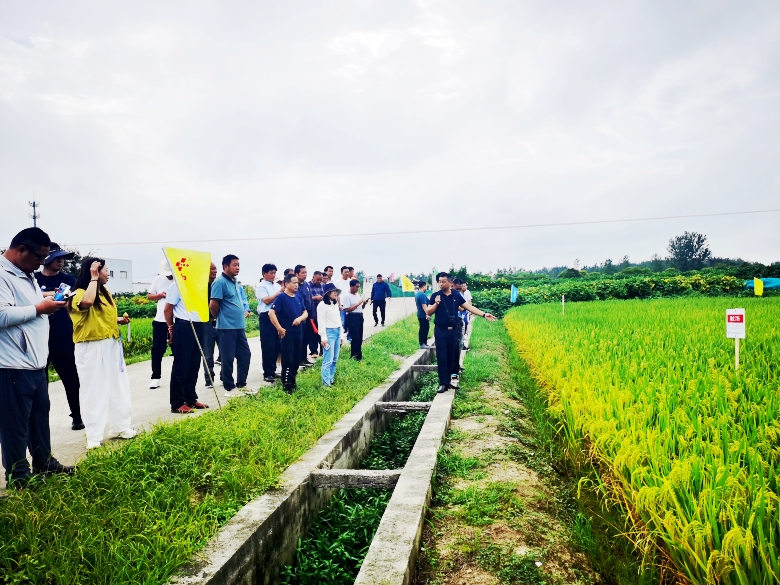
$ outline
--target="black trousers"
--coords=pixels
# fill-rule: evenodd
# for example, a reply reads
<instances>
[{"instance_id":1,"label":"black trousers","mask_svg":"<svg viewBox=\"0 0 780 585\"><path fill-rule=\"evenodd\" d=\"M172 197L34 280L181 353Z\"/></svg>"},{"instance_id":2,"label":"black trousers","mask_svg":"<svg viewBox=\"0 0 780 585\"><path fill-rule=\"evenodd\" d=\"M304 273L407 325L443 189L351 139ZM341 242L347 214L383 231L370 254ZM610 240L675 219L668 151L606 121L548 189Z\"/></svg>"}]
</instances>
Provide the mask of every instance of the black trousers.
<instances>
[{"instance_id":1,"label":"black trousers","mask_svg":"<svg viewBox=\"0 0 780 585\"><path fill-rule=\"evenodd\" d=\"M246 386L251 356L245 329L217 329L217 339L221 361L221 379L226 391L230 391L237 387L242 388ZM234 361L237 362L237 379L234 383L233 377Z\"/></svg>"},{"instance_id":2,"label":"black trousers","mask_svg":"<svg viewBox=\"0 0 780 585\"><path fill-rule=\"evenodd\" d=\"M303 353L304 345L303 341L304 337L300 334L291 334L288 329L287 333L281 340L282 378L282 382L285 389L291 389L295 386L298 368L303 358Z\"/></svg>"},{"instance_id":3,"label":"black trousers","mask_svg":"<svg viewBox=\"0 0 780 585\"><path fill-rule=\"evenodd\" d=\"M459 369L459 359L460 327L449 330L443 327L434 327L434 334L436 350L438 376L440 385L450 385L452 374L458 373Z\"/></svg>"},{"instance_id":4,"label":"black trousers","mask_svg":"<svg viewBox=\"0 0 780 585\"><path fill-rule=\"evenodd\" d=\"M384 326L385 321L386 309L386 300L372 300L373 307L372 312L375 323L376 324L380 323L377 317L377 310L379 309L381 316L381 322Z\"/></svg>"},{"instance_id":5,"label":"black trousers","mask_svg":"<svg viewBox=\"0 0 780 585\"><path fill-rule=\"evenodd\" d=\"M262 359L262 367L264 377L274 377L276 370L277 359L281 351L280 339L277 331L270 319L268 312L259 314L259 323Z\"/></svg>"},{"instance_id":6,"label":"black trousers","mask_svg":"<svg viewBox=\"0 0 780 585\"><path fill-rule=\"evenodd\" d=\"M172 409L180 408L183 404L191 405L197 402L198 397L195 390L201 357L197 341L203 342L204 323L190 323L189 321L177 319L174 323L172 342L173 358L174 356L170 386L170 403ZM196 331L193 335L193 326Z\"/></svg>"},{"instance_id":7,"label":"black trousers","mask_svg":"<svg viewBox=\"0 0 780 585\"><path fill-rule=\"evenodd\" d=\"M2 449L2 462L5 469L7 480L23 478L31 474L30 466L26 456L28 447L32 456L34 472L40 472L57 463L51 456L51 447L49 421L50 402L48 392L48 382L47 369L34 370L0 369L0 445Z\"/></svg>"},{"instance_id":8,"label":"black trousers","mask_svg":"<svg viewBox=\"0 0 780 585\"><path fill-rule=\"evenodd\" d=\"M307 318L305 322L301 324L302 334L300 341L301 345L300 354L300 364L308 366L309 364L307 357L307 351L309 340L311 336L312 332L311 324Z\"/></svg>"},{"instance_id":9,"label":"black trousers","mask_svg":"<svg viewBox=\"0 0 780 585\"><path fill-rule=\"evenodd\" d=\"M427 344L430 328L430 320L425 318L418 317L419 325L419 331L418 340L420 345Z\"/></svg>"},{"instance_id":10,"label":"black trousers","mask_svg":"<svg viewBox=\"0 0 780 585\"><path fill-rule=\"evenodd\" d=\"M309 322L309 331L308 346L309 354L315 355L319 355L321 352L320 339L320 335L314 331L314 327L311 327L311 322ZM316 308L314 308L315 314L312 316L310 313L309 319L313 320L314 324L318 326L316 316Z\"/></svg>"},{"instance_id":11,"label":"black trousers","mask_svg":"<svg viewBox=\"0 0 780 585\"><path fill-rule=\"evenodd\" d=\"M166 322L152 321L152 331L153 335L151 356L152 374L151 379L161 379L161 365L163 357L167 349L168 337L168 327Z\"/></svg>"},{"instance_id":12,"label":"black trousers","mask_svg":"<svg viewBox=\"0 0 780 585\"><path fill-rule=\"evenodd\" d=\"M62 381L66 395L70 410L70 415L74 423L78 423L82 422L80 410L79 395L79 391L80 385L76 366L74 353L75 347L72 337L69 338L49 339L49 350L48 363L52 365Z\"/></svg>"},{"instance_id":13,"label":"black trousers","mask_svg":"<svg viewBox=\"0 0 780 585\"><path fill-rule=\"evenodd\" d=\"M346 323L352 337L351 346L351 358L358 360L362 360L362 346L363 336L364 318L363 313L355 313L354 311L346 314Z\"/></svg>"},{"instance_id":14,"label":"black trousers","mask_svg":"<svg viewBox=\"0 0 780 585\"><path fill-rule=\"evenodd\" d=\"M204 380L207 384L210 382L208 373L210 373L212 380L215 380L214 363L214 352L216 341L216 333L215 322L211 320L203 324L203 338L202 345L208 368L208 372L204 369Z\"/></svg>"}]
</instances>

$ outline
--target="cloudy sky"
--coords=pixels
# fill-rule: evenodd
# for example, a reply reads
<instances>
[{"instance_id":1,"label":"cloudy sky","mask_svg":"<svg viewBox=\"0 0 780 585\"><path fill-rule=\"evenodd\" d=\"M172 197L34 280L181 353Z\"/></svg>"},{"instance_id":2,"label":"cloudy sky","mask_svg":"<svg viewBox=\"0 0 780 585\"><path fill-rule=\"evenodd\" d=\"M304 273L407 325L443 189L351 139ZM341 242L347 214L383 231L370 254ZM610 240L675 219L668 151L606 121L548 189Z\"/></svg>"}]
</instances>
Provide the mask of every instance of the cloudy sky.
<instances>
[{"instance_id":1,"label":"cloudy sky","mask_svg":"<svg viewBox=\"0 0 780 585\"><path fill-rule=\"evenodd\" d=\"M628 254L634 262L664 253L668 238L689 229L708 234L713 254L766 262L780 260L779 213L612 224L449 233L340 237L305 236L554 223L780 208L780 5L776 2L573 2L342 1L320 2L0 2L0 234L5 241L30 222L28 200L42 201L40 224L55 240L109 257L133 259L136 279L156 273L161 241L191 240L182 246L242 257L242 281L257 280L262 262L272 261L282 267L299 262L315 268L348 263L371 272L419 271L464 264L475 270L596 263ZM237 242L231 238L272 238Z\"/></svg>"}]
</instances>

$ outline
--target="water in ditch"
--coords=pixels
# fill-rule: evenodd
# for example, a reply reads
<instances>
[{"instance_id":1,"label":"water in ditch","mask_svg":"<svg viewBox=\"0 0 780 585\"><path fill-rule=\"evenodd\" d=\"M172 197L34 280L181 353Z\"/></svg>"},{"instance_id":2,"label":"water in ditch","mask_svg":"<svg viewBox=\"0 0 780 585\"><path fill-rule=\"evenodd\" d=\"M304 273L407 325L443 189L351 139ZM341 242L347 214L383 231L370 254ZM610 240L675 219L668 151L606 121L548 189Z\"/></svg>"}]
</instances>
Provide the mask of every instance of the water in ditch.
<instances>
[{"instance_id":1,"label":"water in ditch","mask_svg":"<svg viewBox=\"0 0 780 585\"><path fill-rule=\"evenodd\" d=\"M293 564L285 567L280 582L286 585L352 585L357 575L392 494L392 490L378 489L341 489L336 492L325 509L320 514L305 538L300 540ZM369 451L358 468L365 469L399 469L404 466L424 422L426 413L421 412L396 417L385 431L372 439ZM418 377L410 401L425 402L432 401L436 394L437 378L435 373L425 373Z\"/></svg>"}]
</instances>

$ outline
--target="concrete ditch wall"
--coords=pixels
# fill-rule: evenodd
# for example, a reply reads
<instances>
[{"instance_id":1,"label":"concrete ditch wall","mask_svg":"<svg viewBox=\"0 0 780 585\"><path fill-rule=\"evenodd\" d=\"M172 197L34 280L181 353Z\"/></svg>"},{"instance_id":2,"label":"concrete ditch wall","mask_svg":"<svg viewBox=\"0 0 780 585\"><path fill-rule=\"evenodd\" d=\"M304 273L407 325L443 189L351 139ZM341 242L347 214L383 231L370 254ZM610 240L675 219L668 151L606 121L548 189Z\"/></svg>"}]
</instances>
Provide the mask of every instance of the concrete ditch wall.
<instances>
[{"instance_id":1,"label":"concrete ditch wall","mask_svg":"<svg viewBox=\"0 0 780 585\"><path fill-rule=\"evenodd\" d=\"M382 385L372 390L304 455L283 473L278 489L267 492L244 507L230 520L198 555L197 559L168 581L177 585L271 585L276 582L284 566L293 561L299 537L305 534L319 511L325 507L335 490L314 488L310 482L310 474L319 469L354 468L366 453L373 436L386 429L392 415L376 407L377 402L403 401L411 394L416 379L412 367L430 363L432 356L431 350L419 350L403 362L398 370Z\"/></svg>"}]
</instances>

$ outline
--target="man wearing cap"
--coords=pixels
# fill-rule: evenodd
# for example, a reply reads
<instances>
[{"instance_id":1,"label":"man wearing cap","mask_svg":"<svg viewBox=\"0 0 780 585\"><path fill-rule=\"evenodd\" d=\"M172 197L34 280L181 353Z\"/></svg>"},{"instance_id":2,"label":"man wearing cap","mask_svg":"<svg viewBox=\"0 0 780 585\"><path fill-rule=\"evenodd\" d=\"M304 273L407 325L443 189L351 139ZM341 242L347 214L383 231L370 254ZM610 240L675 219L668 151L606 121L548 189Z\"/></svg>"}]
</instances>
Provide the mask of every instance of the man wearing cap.
<instances>
[{"instance_id":1,"label":"man wearing cap","mask_svg":"<svg viewBox=\"0 0 780 585\"><path fill-rule=\"evenodd\" d=\"M62 381L70 410L70 415L72 419L72 430L81 430L85 428L81 418L79 398L79 380L75 362L73 335L73 324L68 312L63 310L56 312L49 316L48 361L47 365L52 366ZM66 260L72 259L76 253L63 250L57 243L51 242L50 247L50 252L41 271L33 273L44 297L53 297L58 287L63 284L74 290L76 282L74 277L62 271Z\"/></svg>"},{"instance_id":2,"label":"man wearing cap","mask_svg":"<svg viewBox=\"0 0 780 585\"><path fill-rule=\"evenodd\" d=\"M152 323L152 332L153 336L151 358L152 373L149 388L155 389L160 387L162 360L166 352L169 339L169 332L164 313L166 302L167 291L173 283L173 275L167 260L163 259L160 263L158 276L154 279L148 291L147 299L157 302L156 313Z\"/></svg>"},{"instance_id":3,"label":"man wearing cap","mask_svg":"<svg viewBox=\"0 0 780 585\"><path fill-rule=\"evenodd\" d=\"M0 445L3 465L9 485L23 489L35 474L46 476L57 473L73 474L73 467L60 464L52 455L49 422L50 402L48 392L47 362L49 327L48 316L62 309L66 303L43 295L33 273L48 258L50 242L48 235L39 228L27 228L18 233L12 240L9 248L0 258L0 406ZM32 456L32 472L26 455L28 448Z\"/></svg>"}]
</instances>

